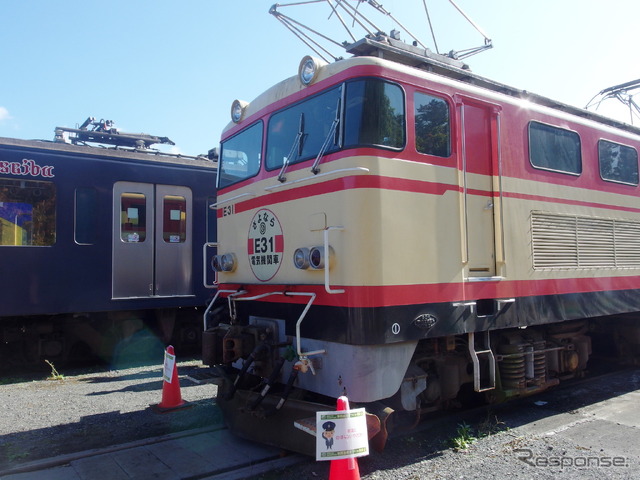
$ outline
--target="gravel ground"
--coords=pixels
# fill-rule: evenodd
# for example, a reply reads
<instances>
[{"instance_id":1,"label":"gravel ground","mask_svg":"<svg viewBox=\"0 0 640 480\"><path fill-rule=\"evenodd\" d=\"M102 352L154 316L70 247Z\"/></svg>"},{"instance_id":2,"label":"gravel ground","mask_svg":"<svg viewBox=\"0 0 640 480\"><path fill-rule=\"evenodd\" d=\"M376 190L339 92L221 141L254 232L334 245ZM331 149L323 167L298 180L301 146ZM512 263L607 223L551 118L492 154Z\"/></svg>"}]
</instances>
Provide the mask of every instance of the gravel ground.
<instances>
[{"instance_id":1,"label":"gravel ground","mask_svg":"<svg viewBox=\"0 0 640 480\"><path fill-rule=\"evenodd\" d=\"M361 480L402 480L515 479L640 479L640 370L629 370L590 382L579 383L572 387L554 389L538 395L460 414L454 414L433 420L419 431L390 439L383 453L374 453L357 461ZM329 462L309 461L295 467L253 477L249 480L313 480L329 478ZM461 448L454 448L453 443L466 437L461 433L464 426L468 427L469 443ZM613 457L622 462L619 466L611 466Z\"/></svg>"},{"instance_id":2,"label":"gravel ground","mask_svg":"<svg viewBox=\"0 0 640 480\"><path fill-rule=\"evenodd\" d=\"M117 370L103 370L85 373L59 371L65 377L61 379L48 379L50 373L32 374L26 377L0 379L0 457L0 471L31 461L108 446L220 423L221 419L213 401L217 387L212 384L197 384L185 377L202 372L199 361L178 362L182 399L189 402L189 408L163 414L156 413L149 407L162 401L162 365L149 365Z\"/></svg>"},{"instance_id":3,"label":"gravel ground","mask_svg":"<svg viewBox=\"0 0 640 480\"><path fill-rule=\"evenodd\" d=\"M476 479L553 479L632 479L640 477L640 413L621 422L609 421L600 409L608 408L635 412L640 402L640 370L632 370L595 383L555 390L488 409L480 409L462 414L443 416L428 423L419 431L391 438L383 454L374 453L358 460L361 480ZM197 384L187 378L205 371L196 360L178 363L182 396L192 407L165 414L154 413L149 406L160 402L162 394L162 364L111 371L84 373L62 372L66 378L59 380L46 380L47 374L10 383L5 379L0 380L0 470L40 459L97 448L190 429L218 425L221 419L212 399L217 392L214 384ZM316 462L309 458L295 467L253 477L250 480L312 480L329 478L329 462ZM549 463L556 459L604 458L617 455L624 457L626 464L617 468L544 465L532 466L521 459L527 456ZM463 448L455 448L451 442L464 440L465 436L461 429L465 424L471 438Z\"/></svg>"}]
</instances>

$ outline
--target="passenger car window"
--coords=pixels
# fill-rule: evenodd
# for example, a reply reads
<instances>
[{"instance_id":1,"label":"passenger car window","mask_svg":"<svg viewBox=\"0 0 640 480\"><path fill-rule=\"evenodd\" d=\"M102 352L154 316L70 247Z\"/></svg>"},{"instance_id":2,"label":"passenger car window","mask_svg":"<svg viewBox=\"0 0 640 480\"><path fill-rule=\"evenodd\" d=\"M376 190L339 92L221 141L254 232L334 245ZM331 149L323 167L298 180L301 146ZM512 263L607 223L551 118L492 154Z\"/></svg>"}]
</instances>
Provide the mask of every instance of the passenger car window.
<instances>
[{"instance_id":1,"label":"passenger car window","mask_svg":"<svg viewBox=\"0 0 640 480\"><path fill-rule=\"evenodd\" d=\"M162 228L163 236L163 240L167 243L183 243L186 239L186 225L187 223L186 200L183 196L168 195L163 198L163 224Z\"/></svg>"},{"instance_id":2,"label":"passenger car window","mask_svg":"<svg viewBox=\"0 0 640 480\"><path fill-rule=\"evenodd\" d=\"M121 231L120 235L123 242L132 243L140 243L145 241L147 236L146 209L147 200L145 195L140 193L123 193L121 197Z\"/></svg>"},{"instance_id":3,"label":"passenger car window","mask_svg":"<svg viewBox=\"0 0 640 480\"><path fill-rule=\"evenodd\" d=\"M49 246L54 244L56 240L56 188L52 182L6 178L0 178L0 245L7 246Z\"/></svg>"}]
</instances>

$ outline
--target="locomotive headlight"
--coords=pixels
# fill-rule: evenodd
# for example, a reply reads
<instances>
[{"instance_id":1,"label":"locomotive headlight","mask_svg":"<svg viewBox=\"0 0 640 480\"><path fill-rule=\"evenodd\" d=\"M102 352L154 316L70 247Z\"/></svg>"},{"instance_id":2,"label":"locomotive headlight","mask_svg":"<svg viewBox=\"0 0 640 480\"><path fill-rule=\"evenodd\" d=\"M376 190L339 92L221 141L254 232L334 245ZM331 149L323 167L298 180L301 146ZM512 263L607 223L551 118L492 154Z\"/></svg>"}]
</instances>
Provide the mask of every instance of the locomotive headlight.
<instances>
[{"instance_id":1,"label":"locomotive headlight","mask_svg":"<svg viewBox=\"0 0 640 480\"><path fill-rule=\"evenodd\" d=\"M333 257L333 250L330 246L328 252L326 252L324 246L315 246L310 249L309 254L309 260L310 266L314 269L320 269L329 268L331 261Z\"/></svg>"},{"instance_id":2,"label":"locomotive headlight","mask_svg":"<svg viewBox=\"0 0 640 480\"><path fill-rule=\"evenodd\" d=\"M231 253L227 253L227 254L222 255L222 259L221 264L223 271L227 272L231 272L235 270L237 263L235 254Z\"/></svg>"},{"instance_id":3,"label":"locomotive headlight","mask_svg":"<svg viewBox=\"0 0 640 480\"><path fill-rule=\"evenodd\" d=\"M326 64L319 59L309 56L305 56L300 63L298 71L300 80L303 85L307 86L313 83L316 79L318 75L320 68Z\"/></svg>"},{"instance_id":4,"label":"locomotive headlight","mask_svg":"<svg viewBox=\"0 0 640 480\"><path fill-rule=\"evenodd\" d=\"M211 261L211 266L214 271L218 272L222 271L221 262L221 255L214 255Z\"/></svg>"},{"instance_id":5,"label":"locomotive headlight","mask_svg":"<svg viewBox=\"0 0 640 480\"><path fill-rule=\"evenodd\" d=\"M248 103L237 99L232 103L231 110L231 118L234 123L238 123L243 119Z\"/></svg>"},{"instance_id":6,"label":"locomotive headlight","mask_svg":"<svg viewBox=\"0 0 640 480\"><path fill-rule=\"evenodd\" d=\"M310 265L309 250L308 248L297 248L294 253L293 259L295 267L299 269L308 269Z\"/></svg>"},{"instance_id":7,"label":"locomotive headlight","mask_svg":"<svg viewBox=\"0 0 640 480\"><path fill-rule=\"evenodd\" d=\"M228 253L223 255L215 255L212 260L212 266L215 271L220 272L233 272L236 268L237 264L236 255L232 253Z\"/></svg>"}]
</instances>

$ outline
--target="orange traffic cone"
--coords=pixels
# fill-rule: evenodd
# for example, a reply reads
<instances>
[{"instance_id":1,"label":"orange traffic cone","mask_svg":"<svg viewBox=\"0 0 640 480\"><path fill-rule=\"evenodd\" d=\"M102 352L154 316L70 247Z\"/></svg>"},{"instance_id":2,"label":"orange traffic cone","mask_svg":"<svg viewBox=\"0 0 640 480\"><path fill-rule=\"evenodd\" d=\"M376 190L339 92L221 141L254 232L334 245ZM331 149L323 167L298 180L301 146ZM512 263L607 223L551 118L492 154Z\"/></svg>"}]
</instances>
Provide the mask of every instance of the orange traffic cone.
<instances>
[{"instance_id":1,"label":"orange traffic cone","mask_svg":"<svg viewBox=\"0 0 640 480\"><path fill-rule=\"evenodd\" d=\"M358 464L356 458L349 458L345 459L332 460L330 464L329 480L360 480L360 476ZM337 411L349 410L348 398L346 396L342 396L337 399Z\"/></svg>"},{"instance_id":2,"label":"orange traffic cone","mask_svg":"<svg viewBox=\"0 0 640 480\"><path fill-rule=\"evenodd\" d=\"M183 401L181 396L180 389L179 379L177 371L177 365L175 359L175 355L173 346L168 346L165 353L163 380L162 399L160 404L152 405L153 410L159 413L163 413L190 406L187 402Z\"/></svg>"}]
</instances>

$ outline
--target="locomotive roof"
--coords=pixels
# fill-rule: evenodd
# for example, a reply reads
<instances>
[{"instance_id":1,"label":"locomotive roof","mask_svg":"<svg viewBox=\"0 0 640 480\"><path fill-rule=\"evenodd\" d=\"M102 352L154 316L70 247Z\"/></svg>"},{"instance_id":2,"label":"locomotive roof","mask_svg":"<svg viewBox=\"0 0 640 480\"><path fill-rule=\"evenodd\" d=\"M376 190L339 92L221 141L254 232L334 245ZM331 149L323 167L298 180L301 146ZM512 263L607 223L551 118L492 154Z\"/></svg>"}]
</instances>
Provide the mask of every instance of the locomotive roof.
<instances>
[{"instance_id":1,"label":"locomotive roof","mask_svg":"<svg viewBox=\"0 0 640 480\"><path fill-rule=\"evenodd\" d=\"M386 59L396 63L413 67L428 71L487 89L571 114L631 132L635 134L640 134L640 128L593 112L588 110L576 107L539 95L503 84L472 73L466 64L443 55L435 54L427 49L423 49L392 38L382 33L375 36L368 36L350 45L345 46L346 51L355 56L373 56Z\"/></svg>"},{"instance_id":2,"label":"locomotive roof","mask_svg":"<svg viewBox=\"0 0 640 480\"><path fill-rule=\"evenodd\" d=\"M67 154L76 156L110 158L125 161L136 160L134 161L154 162L190 166L196 166L206 168L213 168L217 167L217 163L203 156L198 157L165 153L152 150L139 150L119 148L105 148L82 145L77 145L41 140L25 140L12 138L0 137L0 149L4 147L9 147L32 151L36 150L44 152L50 152L60 154Z\"/></svg>"},{"instance_id":3,"label":"locomotive roof","mask_svg":"<svg viewBox=\"0 0 640 480\"><path fill-rule=\"evenodd\" d=\"M577 117L589 120L640 136L640 128L578 107L573 106L536 94L491 80L471 72L467 65L462 62L393 39L383 34L374 37L369 36L344 48L354 56L345 59L341 59L324 66L318 75L316 83L356 64L371 64L378 63L387 67L409 72L413 69L433 74L472 86L545 107ZM292 76L269 88L248 104L246 117L249 117L274 102L307 88L300 83L297 76ZM233 128L235 124L231 123L225 128L225 132Z\"/></svg>"}]
</instances>

